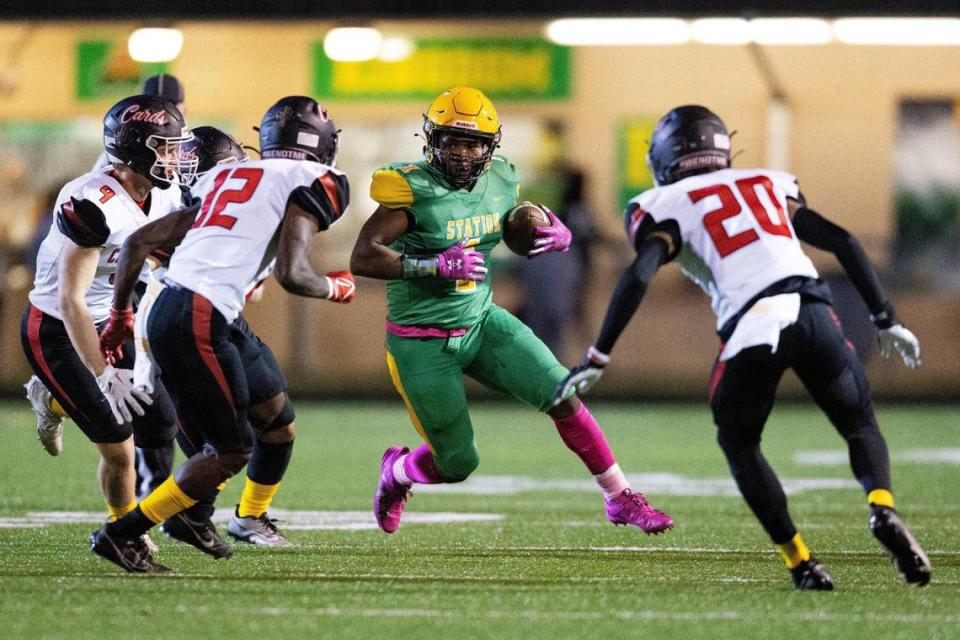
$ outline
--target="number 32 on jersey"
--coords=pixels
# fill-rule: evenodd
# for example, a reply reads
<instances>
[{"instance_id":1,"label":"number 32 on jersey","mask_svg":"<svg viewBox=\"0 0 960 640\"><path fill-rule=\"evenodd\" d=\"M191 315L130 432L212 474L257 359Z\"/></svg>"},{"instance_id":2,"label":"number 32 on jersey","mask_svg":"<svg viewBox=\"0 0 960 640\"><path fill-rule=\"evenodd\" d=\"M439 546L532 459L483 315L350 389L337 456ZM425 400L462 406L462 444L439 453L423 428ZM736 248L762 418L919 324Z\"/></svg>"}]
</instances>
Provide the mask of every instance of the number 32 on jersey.
<instances>
[{"instance_id":1,"label":"number 32 on jersey","mask_svg":"<svg viewBox=\"0 0 960 640\"><path fill-rule=\"evenodd\" d=\"M724 225L725 221L742 214L744 203L758 223L762 231L769 234L789 238L793 235L784 210L774 190L773 184L769 178L761 175L737 180L735 186L740 198L728 184L719 184L695 190L687 193L693 204L712 196L719 197L720 207L704 214L703 223L721 257L725 257L746 246L761 239L758 231L752 227L730 235ZM760 192L767 196L761 201Z\"/></svg>"},{"instance_id":2,"label":"number 32 on jersey","mask_svg":"<svg viewBox=\"0 0 960 640\"><path fill-rule=\"evenodd\" d=\"M243 167L222 170L216 177L212 187L206 196L192 228L216 226L231 230L238 218L221 213L230 204L239 204L249 201L253 195L263 175L263 170L259 168L248 168ZM242 181L242 185L236 188L222 189L228 177L232 180Z\"/></svg>"}]
</instances>

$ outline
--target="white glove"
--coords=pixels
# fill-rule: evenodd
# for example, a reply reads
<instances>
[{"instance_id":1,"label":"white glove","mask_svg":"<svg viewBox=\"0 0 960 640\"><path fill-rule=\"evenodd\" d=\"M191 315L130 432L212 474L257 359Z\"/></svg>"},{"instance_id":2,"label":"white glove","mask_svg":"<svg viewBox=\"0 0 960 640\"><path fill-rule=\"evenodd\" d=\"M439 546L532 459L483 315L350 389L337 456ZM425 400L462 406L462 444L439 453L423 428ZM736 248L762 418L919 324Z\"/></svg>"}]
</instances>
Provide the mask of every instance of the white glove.
<instances>
[{"instance_id":1,"label":"white glove","mask_svg":"<svg viewBox=\"0 0 960 640\"><path fill-rule=\"evenodd\" d=\"M888 328L879 330L878 334L881 354L885 358L889 358L895 349L909 368L915 369L921 365L919 341L913 333L900 324L894 324Z\"/></svg>"},{"instance_id":2,"label":"white glove","mask_svg":"<svg viewBox=\"0 0 960 640\"><path fill-rule=\"evenodd\" d=\"M582 362L571 370L565 378L557 385L552 406L556 406L570 396L574 391L579 395L583 395L595 384L599 381L602 376L605 367L611 359L608 355L598 351L595 347L591 346Z\"/></svg>"},{"instance_id":3,"label":"white glove","mask_svg":"<svg viewBox=\"0 0 960 640\"><path fill-rule=\"evenodd\" d=\"M143 416L145 412L141 402L148 406L153 404L152 398L144 392L133 387L133 371L129 369L117 369L108 364L101 375L96 378L97 384L107 399L114 416L118 424L123 424L133 420L131 410L139 416Z\"/></svg>"}]
</instances>

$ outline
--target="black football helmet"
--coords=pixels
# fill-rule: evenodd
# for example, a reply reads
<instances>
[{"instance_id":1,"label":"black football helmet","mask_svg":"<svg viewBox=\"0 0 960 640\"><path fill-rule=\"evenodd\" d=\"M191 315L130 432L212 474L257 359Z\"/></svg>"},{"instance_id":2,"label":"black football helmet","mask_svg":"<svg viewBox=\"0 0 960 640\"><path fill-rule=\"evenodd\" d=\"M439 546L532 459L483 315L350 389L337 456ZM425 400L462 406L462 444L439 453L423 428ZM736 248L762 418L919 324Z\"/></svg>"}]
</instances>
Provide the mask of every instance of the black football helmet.
<instances>
[{"instance_id":1,"label":"black football helmet","mask_svg":"<svg viewBox=\"0 0 960 640\"><path fill-rule=\"evenodd\" d=\"M198 159L184 157L182 145L192 137L185 124L183 116L172 102L156 96L138 95L123 99L111 108L104 117L104 143L106 154L110 162L129 166L137 173L149 179L155 186L165 187L171 184L189 184L193 181Z\"/></svg>"},{"instance_id":2,"label":"black football helmet","mask_svg":"<svg viewBox=\"0 0 960 640\"><path fill-rule=\"evenodd\" d=\"M230 162L243 162L249 158L241 146L232 136L221 130L211 126L201 126L191 130L194 138L183 145L184 155L196 157L198 161L196 175L197 179L218 165Z\"/></svg>"},{"instance_id":3,"label":"black football helmet","mask_svg":"<svg viewBox=\"0 0 960 640\"><path fill-rule=\"evenodd\" d=\"M687 105L674 108L660 119L652 135L647 160L657 186L667 185L695 174L728 168L731 163L730 136L724 122L715 114L704 106Z\"/></svg>"},{"instance_id":4,"label":"black football helmet","mask_svg":"<svg viewBox=\"0 0 960 640\"><path fill-rule=\"evenodd\" d=\"M310 160L331 166L335 163L339 145L339 132L326 110L311 98L304 96L289 96L281 99L268 109L263 117L259 129L261 158L285 158L299 160Z\"/></svg>"}]
</instances>

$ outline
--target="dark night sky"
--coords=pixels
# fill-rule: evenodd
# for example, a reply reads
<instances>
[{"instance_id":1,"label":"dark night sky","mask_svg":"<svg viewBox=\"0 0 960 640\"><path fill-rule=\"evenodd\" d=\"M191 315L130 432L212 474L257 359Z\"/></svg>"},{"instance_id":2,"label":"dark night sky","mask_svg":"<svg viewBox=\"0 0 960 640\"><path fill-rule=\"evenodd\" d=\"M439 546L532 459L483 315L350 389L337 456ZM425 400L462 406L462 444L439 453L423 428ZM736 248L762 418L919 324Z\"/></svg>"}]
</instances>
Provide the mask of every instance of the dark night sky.
<instances>
[{"instance_id":1,"label":"dark night sky","mask_svg":"<svg viewBox=\"0 0 960 640\"><path fill-rule=\"evenodd\" d=\"M414 2L399 2L395 0L342 0L338 2L299 0L227 0L221 1L173 0L4 0L0 4L0 19L33 18L59 20L67 18L112 19L142 18L147 19L205 18L236 19L262 18L269 19L307 18L316 20L360 18L364 19L417 18L455 18L595 16L630 15L634 16L807 15L837 16L852 15L960 15L960 0L867 0L826 2L822 0L755 0L751 2L724 2L716 0L687 0L683 2L656 0L629 2L609 0L502 0L453 3L448 0L418 0Z\"/></svg>"}]
</instances>

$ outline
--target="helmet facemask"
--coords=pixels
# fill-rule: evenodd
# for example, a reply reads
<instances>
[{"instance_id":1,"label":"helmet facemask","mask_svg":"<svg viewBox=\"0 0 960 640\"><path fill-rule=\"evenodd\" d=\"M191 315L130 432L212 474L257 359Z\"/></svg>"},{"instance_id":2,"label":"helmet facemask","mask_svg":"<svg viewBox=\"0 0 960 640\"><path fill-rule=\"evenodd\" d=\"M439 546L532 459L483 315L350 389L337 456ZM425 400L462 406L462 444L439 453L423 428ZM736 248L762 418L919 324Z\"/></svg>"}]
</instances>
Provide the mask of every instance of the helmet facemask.
<instances>
[{"instance_id":1,"label":"helmet facemask","mask_svg":"<svg viewBox=\"0 0 960 640\"><path fill-rule=\"evenodd\" d=\"M489 168L493 154L499 143L500 133L491 134L452 127L439 127L425 119L424 128L427 145L424 150L428 164L444 178L455 189L471 189L482 174Z\"/></svg>"},{"instance_id":2,"label":"helmet facemask","mask_svg":"<svg viewBox=\"0 0 960 640\"><path fill-rule=\"evenodd\" d=\"M148 136L144 145L153 152L154 160L149 168L147 177L158 186L174 184L181 185L191 185L195 181L199 160L195 154L187 152L184 148L184 144L192 140L193 136L189 132L177 137L172 137L153 135Z\"/></svg>"}]
</instances>

